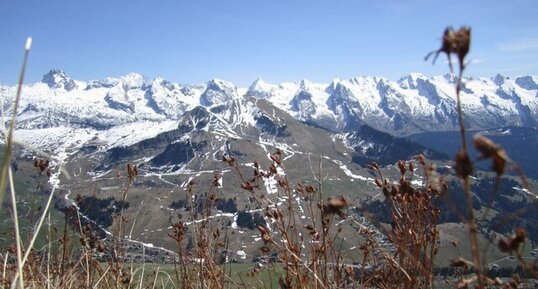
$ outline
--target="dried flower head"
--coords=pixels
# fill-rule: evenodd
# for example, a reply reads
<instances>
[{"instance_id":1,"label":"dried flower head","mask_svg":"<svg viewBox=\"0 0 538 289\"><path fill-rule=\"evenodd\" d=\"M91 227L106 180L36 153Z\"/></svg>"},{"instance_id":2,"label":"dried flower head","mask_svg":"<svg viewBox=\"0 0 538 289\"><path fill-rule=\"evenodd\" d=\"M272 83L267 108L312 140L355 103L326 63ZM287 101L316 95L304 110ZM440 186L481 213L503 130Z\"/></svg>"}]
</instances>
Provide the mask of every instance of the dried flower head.
<instances>
[{"instance_id":1,"label":"dried flower head","mask_svg":"<svg viewBox=\"0 0 538 289\"><path fill-rule=\"evenodd\" d=\"M280 187L285 188L289 187L288 186L288 181L286 179L280 178L282 179L277 179L277 183Z\"/></svg>"},{"instance_id":2,"label":"dried flower head","mask_svg":"<svg viewBox=\"0 0 538 289\"><path fill-rule=\"evenodd\" d=\"M272 242L272 238L270 233L268 229L264 226L259 225L257 228L261 235L261 237L265 244Z\"/></svg>"},{"instance_id":3,"label":"dried flower head","mask_svg":"<svg viewBox=\"0 0 538 289\"><path fill-rule=\"evenodd\" d=\"M473 266L472 262L471 262L460 257L461 258L457 258L450 261L451 265L455 267L462 267L466 269Z\"/></svg>"},{"instance_id":4,"label":"dried flower head","mask_svg":"<svg viewBox=\"0 0 538 289\"><path fill-rule=\"evenodd\" d=\"M248 191L252 191L254 188L254 186L248 181L246 181L241 184L241 188Z\"/></svg>"},{"instance_id":5,"label":"dried flower head","mask_svg":"<svg viewBox=\"0 0 538 289\"><path fill-rule=\"evenodd\" d=\"M34 167L35 167L40 170L40 173L42 173L48 169L50 164L50 162L47 158L47 160L43 159L36 159L38 158L34 159Z\"/></svg>"},{"instance_id":6,"label":"dried flower head","mask_svg":"<svg viewBox=\"0 0 538 289\"><path fill-rule=\"evenodd\" d=\"M457 153L456 158L456 168L455 168L457 176L458 176L463 179L466 178L472 174L473 170L473 166L470 158L466 150L462 149Z\"/></svg>"},{"instance_id":7,"label":"dried flower head","mask_svg":"<svg viewBox=\"0 0 538 289\"><path fill-rule=\"evenodd\" d=\"M277 174L277 170L275 165L273 164L271 164L269 168L269 171L271 175L275 175Z\"/></svg>"},{"instance_id":8,"label":"dried flower head","mask_svg":"<svg viewBox=\"0 0 538 289\"><path fill-rule=\"evenodd\" d=\"M133 180L138 174L138 169L136 165L128 164L127 165L127 171L129 180Z\"/></svg>"},{"instance_id":9,"label":"dried flower head","mask_svg":"<svg viewBox=\"0 0 538 289\"><path fill-rule=\"evenodd\" d=\"M329 197L327 203L323 206L323 210L324 214L330 215L335 214L339 215L342 219L346 217L346 215L343 211L348 205L347 200L342 196L335 197L333 196Z\"/></svg>"},{"instance_id":10,"label":"dried flower head","mask_svg":"<svg viewBox=\"0 0 538 289\"><path fill-rule=\"evenodd\" d=\"M370 169L374 170L378 170L380 169L378 164L375 162L373 162L369 164L368 167Z\"/></svg>"},{"instance_id":11,"label":"dried flower head","mask_svg":"<svg viewBox=\"0 0 538 289\"><path fill-rule=\"evenodd\" d=\"M223 161L227 163L229 166L234 167L236 164L235 159L231 156L223 156Z\"/></svg>"},{"instance_id":12,"label":"dried flower head","mask_svg":"<svg viewBox=\"0 0 538 289\"><path fill-rule=\"evenodd\" d=\"M218 173L214 173L212 181L212 185L216 187L220 187L221 185L221 175Z\"/></svg>"},{"instance_id":13,"label":"dried flower head","mask_svg":"<svg viewBox=\"0 0 538 289\"><path fill-rule=\"evenodd\" d=\"M507 238L503 238L499 240L498 245L499 249L503 252L510 253L517 252L522 246L525 241L527 236L526 231L522 228L517 228L514 235L511 237Z\"/></svg>"},{"instance_id":14,"label":"dried flower head","mask_svg":"<svg viewBox=\"0 0 538 289\"><path fill-rule=\"evenodd\" d=\"M280 149L277 149L276 152L271 155L270 158L273 161L278 165L281 165L282 159L282 154Z\"/></svg>"},{"instance_id":15,"label":"dried flower head","mask_svg":"<svg viewBox=\"0 0 538 289\"><path fill-rule=\"evenodd\" d=\"M470 39L471 29L463 25L457 32L451 27L447 27L444 32L442 40L442 44L439 49L431 52L425 57L425 60L428 60L430 56L434 54L433 62L434 64L440 53L444 53L448 56L449 64L451 66L450 54L455 54L458 58L460 70L463 70L465 66L464 61L465 57L469 51L470 47Z\"/></svg>"},{"instance_id":16,"label":"dried flower head","mask_svg":"<svg viewBox=\"0 0 538 289\"><path fill-rule=\"evenodd\" d=\"M397 163L399 169L402 176L405 175L405 174L407 170L407 165L405 161L401 160L400 159Z\"/></svg>"},{"instance_id":17,"label":"dried flower head","mask_svg":"<svg viewBox=\"0 0 538 289\"><path fill-rule=\"evenodd\" d=\"M505 150L501 146L496 144L488 138L479 134L476 134L473 139L473 145L481 154L478 159L485 159L492 158L492 168L497 174L499 176L503 174L505 169L506 164L509 159Z\"/></svg>"}]
</instances>

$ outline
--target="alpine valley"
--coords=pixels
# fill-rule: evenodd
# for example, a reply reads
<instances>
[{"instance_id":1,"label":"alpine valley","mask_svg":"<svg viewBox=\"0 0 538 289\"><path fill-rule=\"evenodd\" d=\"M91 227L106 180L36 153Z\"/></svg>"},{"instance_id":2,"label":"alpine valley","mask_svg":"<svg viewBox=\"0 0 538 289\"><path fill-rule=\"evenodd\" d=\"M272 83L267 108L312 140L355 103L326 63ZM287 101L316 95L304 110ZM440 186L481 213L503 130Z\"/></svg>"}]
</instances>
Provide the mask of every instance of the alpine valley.
<instances>
[{"instance_id":1,"label":"alpine valley","mask_svg":"<svg viewBox=\"0 0 538 289\"><path fill-rule=\"evenodd\" d=\"M449 75L430 77L414 73L395 81L379 77L359 77L322 84L307 81L270 84L258 79L247 88L240 88L227 81L214 79L202 84L177 84L158 77L150 81L135 72L122 77L88 81L75 80L60 70L50 70L41 82L24 86L16 119L17 171L21 182L33 192L22 198L21 203L31 204L35 196L45 196L53 184L60 185L55 197L55 208L60 211L71 204L77 194L98 204L80 212L101 227L105 237L112 223L111 219L124 188L127 164L136 164L138 174L129 191L127 212L131 217L127 240L155 251L154 262L165 262L174 242L167 235L175 219L190 223L186 195L186 187L194 180L195 202L202 203L216 172L220 177L216 207L211 216L212 222L219 224L229 237L229 258L247 263L255 259L260 235L255 229L259 224L270 221L241 186L240 175L223 161L223 157L233 157L244 175L250 177L255 160L266 170L272 162L271 155L279 149L285 168L277 172L294 183L322 184L325 196L342 195L348 200L349 214L377 232L380 243L391 249L379 226L390 221L383 218L383 196L374 183L375 176L366 166L376 161L388 177L397 180L399 170L396 165L397 160L412 160L422 153L450 183L450 197L459 209L461 190L453 177L453 158L460 145L458 120L453 79ZM469 136L480 133L489 137L504 147L512 159L520 164L534 186L538 173L538 76L507 77L498 75L492 78L465 78L461 99ZM500 218L534 202L536 198L523 188L515 175L503 178L495 201L491 203L489 194L494 186L494 174L490 174L489 163L484 162L475 172L473 185L477 213L493 208L490 218L480 221L481 243L491 239L493 233L508 234L507 229L497 225ZM452 239L468 239L456 214L447 210L441 221L441 248L446 256L458 256L457 251L449 245ZM528 210L504 226L525 225L533 244L538 240L538 215L535 210ZM265 178L262 188L268 199L278 206L290 202L301 203L299 196L290 201L281 197L277 179ZM0 86L4 123L9 124L17 86ZM63 173L44 180L33 166L33 157L43 158L42 153L47 154L53 173L63 163ZM379 222L368 221L360 212L368 208ZM501 255L492 245L490 261ZM423 180L418 173L412 184L420 186ZM357 244L348 235L348 250Z\"/></svg>"}]
</instances>

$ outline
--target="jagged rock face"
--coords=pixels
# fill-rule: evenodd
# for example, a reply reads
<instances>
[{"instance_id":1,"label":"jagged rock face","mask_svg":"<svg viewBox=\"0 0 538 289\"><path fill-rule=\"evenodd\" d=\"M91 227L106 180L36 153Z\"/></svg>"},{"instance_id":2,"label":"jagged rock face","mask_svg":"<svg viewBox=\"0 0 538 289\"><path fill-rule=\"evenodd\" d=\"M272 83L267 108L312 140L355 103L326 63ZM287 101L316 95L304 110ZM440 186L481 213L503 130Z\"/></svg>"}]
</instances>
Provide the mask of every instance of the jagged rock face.
<instances>
[{"instance_id":1,"label":"jagged rock face","mask_svg":"<svg viewBox=\"0 0 538 289\"><path fill-rule=\"evenodd\" d=\"M117 85L118 81L118 79L114 78L107 78L103 80L95 80L89 81L85 89L85 90L89 90L101 88L111 88Z\"/></svg>"},{"instance_id":2,"label":"jagged rock face","mask_svg":"<svg viewBox=\"0 0 538 289\"><path fill-rule=\"evenodd\" d=\"M449 159L450 157L446 155L417 144L409 140L402 138L397 138L388 134L376 130L368 126L364 125L358 128L354 131L345 135L344 139L347 145L353 148L355 152L353 156L353 161L363 166L376 162L381 165L395 164L398 160L404 160L417 155L422 154L429 159Z\"/></svg>"},{"instance_id":3,"label":"jagged rock face","mask_svg":"<svg viewBox=\"0 0 538 289\"><path fill-rule=\"evenodd\" d=\"M77 88L77 85L73 79L67 76L67 74L61 70L57 69L53 69L43 76L42 82L48 85L50 87L48 88L57 89L63 89L69 91L73 90Z\"/></svg>"},{"instance_id":4,"label":"jagged rock face","mask_svg":"<svg viewBox=\"0 0 538 289\"><path fill-rule=\"evenodd\" d=\"M300 112L301 118L306 120L310 118L311 115L315 114L316 110L316 105L312 100L312 96L308 91L300 90L294 97L290 102L290 109L296 112Z\"/></svg>"},{"instance_id":5,"label":"jagged rock face","mask_svg":"<svg viewBox=\"0 0 538 289\"><path fill-rule=\"evenodd\" d=\"M235 87L231 83L224 81L215 79L217 80L211 80L208 84L206 89L200 97L200 104L204 106L210 106L223 103L237 96L237 91Z\"/></svg>"},{"instance_id":6,"label":"jagged rock face","mask_svg":"<svg viewBox=\"0 0 538 289\"><path fill-rule=\"evenodd\" d=\"M286 129L286 125L284 124L279 124L275 123L272 119L265 115L262 114L260 115L255 116L256 123L256 127L258 127L262 133L266 133L270 135L273 135L278 137L282 137L289 136L289 132Z\"/></svg>"},{"instance_id":7,"label":"jagged rock face","mask_svg":"<svg viewBox=\"0 0 538 289\"><path fill-rule=\"evenodd\" d=\"M350 130L360 125L360 118L358 114L360 111L360 107L358 101L352 97L352 92L346 87L342 84L338 83L330 95L327 100L327 106L333 113L336 117L337 123L337 128L341 130Z\"/></svg>"},{"instance_id":8,"label":"jagged rock face","mask_svg":"<svg viewBox=\"0 0 538 289\"><path fill-rule=\"evenodd\" d=\"M247 95L250 96L258 98L270 98L275 90L274 86L266 83L262 80L258 79L252 83L248 90Z\"/></svg>"},{"instance_id":9,"label":"jagged rock face","mask_svg":"<svg viewBox=\"0 0 538 289\"><path fill-rule=\"evenodd\" d=\"M516 79L515 83L522 88L526 90L538 90L538 77L534 76L524 76Z\"/></svg>"},{"instance_id":10,"label":"jagged rock face","mask_svg":"<svg viewBox=\"0 0 538 289\"><path fill-rule=\"evenodd\" d=\"M179 165L184 164L190 161L195 155L195 151L200 151L207 146L207 142L203 141L199 143L193 143L187 139L182 141L176 141L168 145L163 152L154 157L151 161L151 165L159 167L160 166L164 166Z\"/></svg>"}]
</instances>

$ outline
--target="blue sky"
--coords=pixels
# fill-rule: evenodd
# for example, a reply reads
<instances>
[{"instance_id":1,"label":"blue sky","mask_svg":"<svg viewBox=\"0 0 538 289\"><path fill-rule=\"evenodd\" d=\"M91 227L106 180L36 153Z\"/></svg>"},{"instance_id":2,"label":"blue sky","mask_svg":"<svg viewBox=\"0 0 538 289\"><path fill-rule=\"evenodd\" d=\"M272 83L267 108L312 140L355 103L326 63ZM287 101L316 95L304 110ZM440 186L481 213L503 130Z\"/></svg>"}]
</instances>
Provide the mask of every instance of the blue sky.
<instances>
[{"instance_id":1,"label":"blue sky","mask_svg":"<svg viewBox=\"0 0 538 289\"><path fill-rule=\"evenodd\" d=\"M304 78L318 82L329 82L335 78L348 78L362 75L383 76L395 80L411 72L420 72L429 75L445 74L447 70L442 57L435 66L423 61L424 55L440 46L440 38L445 27L467 25L472 28L472 44L467 75L478 76L538 74L538 0L442 1L414 0L410 1L306 0L215 0L177 1L159 0L150 1L134 0L127 1L19 0L0 0L0 84L15 84L19 71L26 37L33 36L33 43L27 74L27 82L37 82L50 68L60 68L75 79L88 80L139 72L149 78L160 76L175 82L186 83L204 82L212 78L219 78L231 81L240 86L247 86L258 77L268 82L298 81Z\"/></svg>"}]
</instances>

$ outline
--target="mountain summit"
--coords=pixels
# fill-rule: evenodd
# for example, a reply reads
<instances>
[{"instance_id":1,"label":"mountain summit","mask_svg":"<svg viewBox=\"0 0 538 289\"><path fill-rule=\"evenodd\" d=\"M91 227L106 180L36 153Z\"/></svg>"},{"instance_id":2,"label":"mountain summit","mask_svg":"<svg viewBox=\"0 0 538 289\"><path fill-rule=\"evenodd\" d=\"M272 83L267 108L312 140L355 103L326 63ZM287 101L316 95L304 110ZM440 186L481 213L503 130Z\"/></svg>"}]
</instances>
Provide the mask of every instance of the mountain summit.
<instances>
[{"instance_id":1,"label":"mountain summit","mask_svg":"<svg viewBox=\"0 0 538 289\"><path fill-rule=\"evenodd\" d=\"M43 76L42 81L43 83L47 84L50 88L55 89L64 89L70 91L76 89L77 85L73 79L68 76L65 72L59 69L53 69Z\"/></svg>"}]
</instances>

